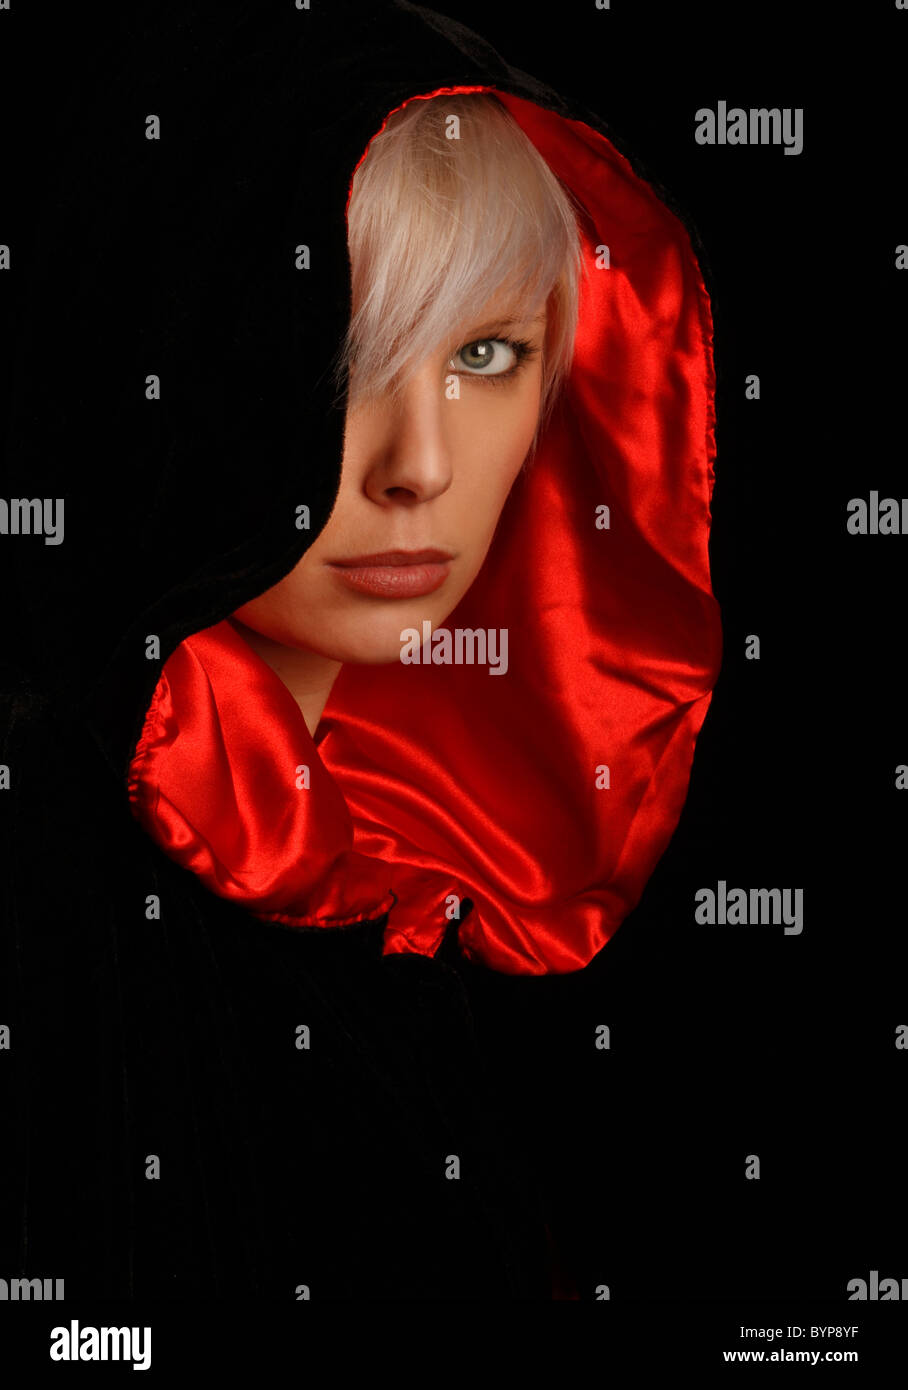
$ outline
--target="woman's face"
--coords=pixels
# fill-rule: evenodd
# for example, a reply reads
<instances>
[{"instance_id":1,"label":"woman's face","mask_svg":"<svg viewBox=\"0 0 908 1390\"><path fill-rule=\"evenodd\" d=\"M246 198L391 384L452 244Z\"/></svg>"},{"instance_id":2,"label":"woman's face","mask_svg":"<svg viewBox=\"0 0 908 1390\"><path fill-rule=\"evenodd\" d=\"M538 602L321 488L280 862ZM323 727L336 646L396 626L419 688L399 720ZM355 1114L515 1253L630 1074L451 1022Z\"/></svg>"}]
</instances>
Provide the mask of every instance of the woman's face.
<instances>
[{"instance_id":1,"label":"woman's face","mask_svg":"<svg viewBox=\"0 0 908 1390\"><path fill-rule=\"evenodd\" d=\"M234 616L249 628L284 645L315 652L339 662L386 663L400 658L403 629L441 626L475 579L489 549L504 503L532 443L541 404L545 309L532 322L511 323L504 300L497 298L477 322L463 322L453 359L442 348L415 368L396 402L388 395L347 410L340 488L328 523L293 570L275 586L237 610ZM435 550L450 558L439 564L380 564L373 557L389 551L417 552ZM508 341L528 344L527 354L508 345Z\"/></svg>"}]
</instances>

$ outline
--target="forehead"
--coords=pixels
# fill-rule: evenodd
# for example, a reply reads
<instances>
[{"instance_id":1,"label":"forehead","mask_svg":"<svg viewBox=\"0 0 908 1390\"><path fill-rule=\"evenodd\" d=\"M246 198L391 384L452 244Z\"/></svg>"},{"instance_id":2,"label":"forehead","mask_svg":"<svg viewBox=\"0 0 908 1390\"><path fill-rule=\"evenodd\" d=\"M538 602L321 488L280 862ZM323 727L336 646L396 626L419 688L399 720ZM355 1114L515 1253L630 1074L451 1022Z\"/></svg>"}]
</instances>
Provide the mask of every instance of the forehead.
<instances>
[{"instance_id":1,"label":"forehead","mask_svg":"<svg viewBox=\"0 0 908 1390\"><path fill-rule=\"evenodd\" d=\"M465 332L480 332L528 330L545 324L547 317L547 310L545 302L537 310L522 314L515 296L499 292L484 303L479 311L469 316L460 317L457 328Z\"/></svg>"}]
</instances>

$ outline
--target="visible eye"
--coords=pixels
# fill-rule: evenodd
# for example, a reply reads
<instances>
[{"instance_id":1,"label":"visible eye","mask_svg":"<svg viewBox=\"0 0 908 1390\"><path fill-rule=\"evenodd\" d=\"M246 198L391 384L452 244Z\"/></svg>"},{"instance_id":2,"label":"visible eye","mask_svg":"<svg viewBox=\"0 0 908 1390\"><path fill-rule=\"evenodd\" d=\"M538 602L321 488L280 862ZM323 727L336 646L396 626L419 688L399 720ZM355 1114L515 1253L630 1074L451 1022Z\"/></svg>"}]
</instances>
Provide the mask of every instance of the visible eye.
<instances>
[{"instance_id":1,"label":"visible eye","mask_svg":"<svg viewBox=\"0 0 908 1390\"><path fill-rule=\"evenodd\" d=\"M527 341L511 338L492 338L472 341L460 348L447 366L452 370L457 370L457 359L462 359L464 363L462 370L464 375L488 380L490 385L505 385L517 375L528 361L541 350Z\"/></svg>"},{"instance_id":2,"label":"visible eye","mask_svg":"<svg viewBox=\"0 0 908 1390\"><path fill-rule=\"evenodd\" d=\"M451 367L455 366L459 357L467 373L493 376L505 373L517 363L518 355L509 341L504 339L483 339L469 343L458 350L451 362Z\"/></svg>"}]
</instances>

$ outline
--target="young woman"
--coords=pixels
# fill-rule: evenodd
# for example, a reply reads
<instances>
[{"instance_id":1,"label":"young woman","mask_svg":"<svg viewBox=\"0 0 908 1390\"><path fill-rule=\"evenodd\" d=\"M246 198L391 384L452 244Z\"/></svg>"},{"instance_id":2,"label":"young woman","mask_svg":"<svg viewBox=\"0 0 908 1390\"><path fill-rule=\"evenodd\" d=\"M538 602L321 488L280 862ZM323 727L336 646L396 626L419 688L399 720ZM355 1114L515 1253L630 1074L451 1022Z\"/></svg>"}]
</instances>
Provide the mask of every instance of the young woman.
<instances>
[{"instance_id":1,"label":"young woman","mask_svg":"<svg viewBox=\"0 0 908 1390\"><path fill-rule=\"evenodd\" d=\"M165 364L150 448L157 463L141 490L143 513L171 530L139 544L153 574L108 600L115 639L98 641L81 715L105 754L122 800L93 783L88 815L124 853L101 894L87 886L78 920L102 902L103 925L82 932L111 973L100 1017L117 1017L119 1072L104 1072L105 1044L84 1065L129 1081L112 1105L116 1180L105 1188L91 1160L80 1171L107 1221L73 1248L74 1279L93 1292L189 1296L245 1290L276 1298L547 1298L575 1293L559 1270L557 1198L474 1030L473 1003L489 980L582 972L636 902L676 823L718 666L720 637L706 554L715 451L710 302L685 229L586 114L504 65L467 31L407 4L390 4L338 58L340 15L314 17L290 64L269 20L250 48L245 19L233 37L238 78L254 71L263 101L227 116L227 179L168 227L153 341ZM32 1242L52 1253L52 1162L44 1155ZM210 236L220 237L235 296L210 271L194 279ZM288 118L293 111L294 160L266 142ZM169 165L151 176L192 197ZM226 371L207 377L199 336ZM195 90L180 119L198 122L204 106Z\"/></svg>"},{"instance_id":2,"label":"young woman","mask_svg":"<svg viewBox=\"0 0 908 1390\"><path fill-rule=\"evenodd\" d=\"M163 848L218 892L288 925L342 924L381 916L399 898L386 941L433 951L474 884L456 869L470 842L460 803L460 847L450 843L452 801L436 781L473 772L486 727L497 740L530 693L517 674L534 639L519 627L476 627L463 602L488 556L503 508L517 477L525 472L571 364L583 259L573 200L495 95L475 93L412 100L393 113L355 172L348 209L353 314L335 375L350 380L339 490L329 520L288 575L214 628L185 639L166 665L132 764L129 790L136 813ZM357 700L357 672L337 682L346 665L375 668L398 715L372 732L345 699ZM461 639L440 652L434 637L456 609ZM473 851L488 852L481 796ZM404 828L415 813L434 853ZM357 843L348 843L345 803L355 813ZM451 746L453 703L460 711L459 746ZM365 705L371 705L375 670L368 669ZM282 844L273 830L276 813L284 827ZM513 582L531 586L535 576L524 573Z\"/></svg>"}]
</instances>

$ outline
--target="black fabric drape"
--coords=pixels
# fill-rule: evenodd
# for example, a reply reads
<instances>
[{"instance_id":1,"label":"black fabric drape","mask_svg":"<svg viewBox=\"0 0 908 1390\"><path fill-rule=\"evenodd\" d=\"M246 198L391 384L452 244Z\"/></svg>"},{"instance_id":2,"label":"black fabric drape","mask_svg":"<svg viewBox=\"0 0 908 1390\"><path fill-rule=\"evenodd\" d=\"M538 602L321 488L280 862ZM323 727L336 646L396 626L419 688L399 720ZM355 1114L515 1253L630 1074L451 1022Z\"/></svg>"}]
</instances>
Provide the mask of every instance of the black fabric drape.
<instances>
[{"instance_id":1,"label":"black fabric drape","mask_svg":"<svg viewBox=\"0 0 908 1390\"><path fill-rule=\"evenodd\" d=\"M316 1298L549 1298L570 1284L558 1235L556 1131L546 1122L559 1065L555 1047L512 1070L515 1035L537 1036L551 981L497 979L462 960L453 931L438 958L380 958L381 921L327 933L270 928L207 892L157 850L129 816L126 772L161 665L184 637L213 624L290 572L328 517L338 483L344 424L327 368L350 314L344 211L350 171L389 110L416 91L484 81L604 129L600 120L509 65L474 33L402 0L363 6L338 0L303 15L290 6L158 5L144 23L120 15L85 67L76 109L62 113L45 199L22 255L26 277L3 474L5 496L66 498L66 543L48 548L36 537L5 538L0 740L11 786L2 793L0 1018L12 1031L3 1066L0 1252L3 1275L65 1278L67 1295L194 1297L247 1293L288 1300L305 1284ZM297 274L291 248L303 239L313 246L319 272ZM165 382L159 410L147 411L145 376L160 369ZM308 533L287 523L302 496L312 510ZM146 114L160 114L166 140L144 139ZM297 1026L312 1030L309 1050L295 1047ZM444 1176L450 1154L462 1163L458 1182ZM160 1177L146 1176L149 1154L160 1160Z\"/></svg>"}]
</instances>

